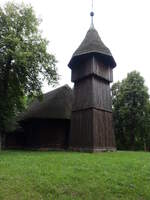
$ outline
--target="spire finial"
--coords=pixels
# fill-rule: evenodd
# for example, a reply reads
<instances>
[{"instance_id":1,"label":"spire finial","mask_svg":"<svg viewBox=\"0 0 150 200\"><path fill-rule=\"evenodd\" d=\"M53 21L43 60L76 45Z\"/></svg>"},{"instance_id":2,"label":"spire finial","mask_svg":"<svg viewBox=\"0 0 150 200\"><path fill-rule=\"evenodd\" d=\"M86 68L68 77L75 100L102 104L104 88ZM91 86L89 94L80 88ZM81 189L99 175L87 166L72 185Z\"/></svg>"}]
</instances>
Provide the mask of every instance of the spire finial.
<instances>
[{"instance_id":1,"label":"spire finial","mask_svg":"<svg viewBox=\"0 0 150 200\"><path fill-rule=\"evenodd\" d=\"M91 27L89 28L93 29L94 27L93 19L94 15L93 8L93 0L92 1L92 11L90 12L91 20Z\"/></svg>"}]
</instances>

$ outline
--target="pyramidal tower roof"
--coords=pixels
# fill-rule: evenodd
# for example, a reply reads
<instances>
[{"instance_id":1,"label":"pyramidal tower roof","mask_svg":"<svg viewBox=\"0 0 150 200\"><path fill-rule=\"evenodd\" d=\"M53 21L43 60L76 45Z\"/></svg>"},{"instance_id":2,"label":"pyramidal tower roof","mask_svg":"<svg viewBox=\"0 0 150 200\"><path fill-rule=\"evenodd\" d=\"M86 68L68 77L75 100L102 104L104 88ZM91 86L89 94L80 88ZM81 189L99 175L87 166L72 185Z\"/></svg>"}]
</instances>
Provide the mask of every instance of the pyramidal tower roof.
<instances>
[{"instance_id":1,"label":"pyramidal tower roof","mask_svg":"<svg viewBox=\"0 0 150 200\"><path fill-rule=\"evenodd\" d=\"M79 62L80 59L86 55L90 55L92 54L100 57L104 59L111 67L115 67L116 65L116 63L110 51L105 45L101 39L97 31L94 27L93 20L94 13L92 12L90 13L91 17L91 25L84 39L80 45L74 53L68 65L71 69L77 62Z\"/></svg>"}]
</instances>

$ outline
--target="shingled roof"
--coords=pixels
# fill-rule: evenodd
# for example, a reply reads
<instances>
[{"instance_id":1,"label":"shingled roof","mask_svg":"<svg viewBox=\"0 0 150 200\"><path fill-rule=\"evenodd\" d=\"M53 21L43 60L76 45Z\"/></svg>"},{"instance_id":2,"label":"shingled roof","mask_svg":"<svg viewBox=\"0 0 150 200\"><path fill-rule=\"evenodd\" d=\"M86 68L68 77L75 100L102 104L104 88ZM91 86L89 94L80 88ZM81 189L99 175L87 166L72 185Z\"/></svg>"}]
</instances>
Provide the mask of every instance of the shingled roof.
<instances>
[{"instance_id":1,"label":"shingled roof","mask_svg":"<svg viewBox=\"0 0 150 200\"><path fill-rule=\"evenodd\" d=\"M33 102L23 114L20 119L20 121L24 121L32 118L49 119L70 119L71 115L72 105L72 99L73 97L72 90L68 85L64 85L64 86L49 92L43 95L43 99L44 100L40 101L37 99Z\"/></svg>"},{"instance_id":2,"label":"shingled roof","mask_svg":"<svg viewBox=\"0 0 150 200\"><path fill-rule=\"evenodd\" d=\"M88 31L84 39L81 44L78 48L74 53L68 65L71 69L73 67L77 60L81 58L83 56L87 54L95 54L99 56L104 56L106 61L107 58L107 62L108 62L110 66L115 67L116 65L115 61L110 51L105 45L102 41L96 29L95 29L93 25Z\"/></svg>"}]
</instances>

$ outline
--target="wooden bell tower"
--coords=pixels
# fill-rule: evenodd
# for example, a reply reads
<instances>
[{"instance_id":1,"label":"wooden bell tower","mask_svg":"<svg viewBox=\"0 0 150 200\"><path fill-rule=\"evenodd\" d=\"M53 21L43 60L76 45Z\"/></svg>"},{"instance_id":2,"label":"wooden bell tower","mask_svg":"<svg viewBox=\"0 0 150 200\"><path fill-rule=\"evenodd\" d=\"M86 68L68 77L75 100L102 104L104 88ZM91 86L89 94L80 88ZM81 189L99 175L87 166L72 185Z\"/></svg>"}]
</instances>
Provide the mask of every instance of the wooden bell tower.
<instances>
[{"instance_id":1,"label":"wooden bell tower","mask_svg":"<svg viewBox=\"0 0 150 200\"><path fill-rule=\"evenodd\" d=\"M75 52L72 57L68 65L72 71L72 77L71 79L74 84L74 98L72 110L71 127L71 131L69 141L69 149L76 151L85 151L89 152L115 150L115 140L113 128L112 123L112 106L110 88L110 84L113 80L113 74L112 70L116 65L115 61L110 51L104 44L100 38L98 33L94 27L93 22L93 17L95 13L91 12L91 16L92 20L91 26L86 35L85 38L79 47Z\"/></svg>"}]
</instances>

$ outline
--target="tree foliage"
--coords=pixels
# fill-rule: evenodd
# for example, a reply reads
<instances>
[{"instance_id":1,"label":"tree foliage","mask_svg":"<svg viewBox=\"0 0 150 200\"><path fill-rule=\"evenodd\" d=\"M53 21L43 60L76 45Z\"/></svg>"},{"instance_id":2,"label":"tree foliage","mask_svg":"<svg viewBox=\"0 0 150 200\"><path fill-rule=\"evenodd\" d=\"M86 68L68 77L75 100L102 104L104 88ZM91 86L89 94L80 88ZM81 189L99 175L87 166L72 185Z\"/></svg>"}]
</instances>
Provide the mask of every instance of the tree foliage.
<instances>
[{"instance_id":1,"label":"tree foliage","mask_svg":"<svg viewBox=\"0 0 150 200\"><path fill-rule=\"evenodd\" d=\"M114 119L115 131L117 143L118 148L123 149L142 149L149 145L150 133L150 105L148 91L147 87L144 84L144 80L142 76L137 72L133 71L126 76L128 77L121 82L114 83L112 87L113 105L113 115Z\"/></svg>"},{"instance_id":2,"label":"tree foliage","mask_svg":"<svg viewBox=\"0 0 150 200\"><path fill-rule=\"evenodd\" d=\"M24 108L24 96L37 96L41 94L41 88L44 80L46 79L49 84L55 84L58 79L56 67L56 61L54 55L48 53L47 49L48 41L42 37L38 27L39 27L40 21L36 16L31 6L30 5L18 4L8 2L5 6L0 8L0 132L5 131L15 114L20 111Z\"/></svg>"}]
</instances>

